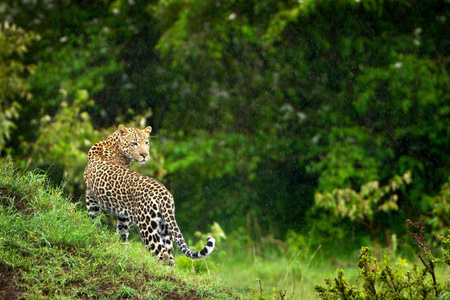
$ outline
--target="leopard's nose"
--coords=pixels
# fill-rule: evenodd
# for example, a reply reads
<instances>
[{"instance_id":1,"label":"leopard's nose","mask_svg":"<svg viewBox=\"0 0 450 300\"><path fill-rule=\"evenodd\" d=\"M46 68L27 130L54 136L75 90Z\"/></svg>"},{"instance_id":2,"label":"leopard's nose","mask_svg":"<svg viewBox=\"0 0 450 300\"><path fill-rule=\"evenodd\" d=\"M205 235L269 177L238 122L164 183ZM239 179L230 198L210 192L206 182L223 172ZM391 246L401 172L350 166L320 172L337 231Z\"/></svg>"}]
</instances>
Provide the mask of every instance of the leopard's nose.
<instances>
[{"instance_id":1,"label":"leopard's nose","mask_svg":"<svg viewBox=\"0 0 450 300\"><path fill-rule=\"evenodd\" d=\"M143 158L147 158L145 157L149 155L146 153L140 153L140 154Z\"/></svg>"}]
</instances>

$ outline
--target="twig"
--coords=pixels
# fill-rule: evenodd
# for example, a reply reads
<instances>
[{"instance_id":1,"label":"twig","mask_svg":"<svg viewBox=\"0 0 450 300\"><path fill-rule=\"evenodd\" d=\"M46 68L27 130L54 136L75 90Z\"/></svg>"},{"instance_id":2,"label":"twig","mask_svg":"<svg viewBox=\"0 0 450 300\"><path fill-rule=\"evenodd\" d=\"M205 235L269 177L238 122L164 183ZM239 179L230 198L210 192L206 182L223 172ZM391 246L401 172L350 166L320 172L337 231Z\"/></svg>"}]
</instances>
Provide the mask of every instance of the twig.
<instances>
[{"instance_id":1,"label":"twig","mask_svg":"<svg viewBox=\"0 0 450 300\"><path fill-rule=\"evenodd\" d=\"M302 274L300 282L300 287L304 286L303 285L304 275L306 272L312 260L321 247L321 245L318 246L318 247L310 258L305 268L304 272L302 272Z\"/></svg>"},{"instance_id":2,"label":"twig","mask_svg":"<svg viewBox=\"0 0 450 300\"><path fill-rule=\"evenodd\" d=\"M261 298L263 295L263 291L262 286L261 279L258 279L260 288L260 292Z\"/></svg>"}]
</instances>

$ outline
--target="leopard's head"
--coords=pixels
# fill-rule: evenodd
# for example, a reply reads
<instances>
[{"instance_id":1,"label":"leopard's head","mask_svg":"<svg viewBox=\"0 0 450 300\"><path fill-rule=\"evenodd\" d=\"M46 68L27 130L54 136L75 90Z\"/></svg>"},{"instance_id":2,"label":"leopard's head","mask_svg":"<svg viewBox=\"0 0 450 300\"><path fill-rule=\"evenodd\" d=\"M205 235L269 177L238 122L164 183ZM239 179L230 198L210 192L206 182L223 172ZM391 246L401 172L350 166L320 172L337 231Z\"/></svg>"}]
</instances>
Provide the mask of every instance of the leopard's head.
<instances>
[{"instance_id":1,"label":"leopard's head","mask_svg":"<svg viewBox=\"0 0 450 300\"><path fill-rule=\"evenodd\" d=\"M145 163L150 159L149 150L150 147L149 142L149 136L151 132L152 128L149 126L142 130L132 127L125 127L121 124L118 129L119 135L120 145L120 149L121 153L130 159L139 163Z\"/></svg>"}]
</instances>

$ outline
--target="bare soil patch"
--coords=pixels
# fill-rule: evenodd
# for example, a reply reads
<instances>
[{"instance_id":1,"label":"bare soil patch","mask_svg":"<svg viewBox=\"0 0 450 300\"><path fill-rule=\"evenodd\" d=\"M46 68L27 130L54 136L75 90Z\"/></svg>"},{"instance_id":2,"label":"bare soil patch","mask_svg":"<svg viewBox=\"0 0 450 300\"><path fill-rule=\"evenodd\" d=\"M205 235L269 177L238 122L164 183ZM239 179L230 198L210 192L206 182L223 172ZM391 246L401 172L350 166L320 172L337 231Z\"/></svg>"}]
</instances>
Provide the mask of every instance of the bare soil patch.
<instances>
[{"instance_id":1,"label":"bare soil patch","mask_svg":"<svg viewBox=\"0 0 450 300\"><path fill-rule=\"evenodd\" d=\"M27 214L31 213L31 209L27 202L22 198L24 197L18 197L18 195L11 195L9 191L7 189L3 188L0 187L0 200L2 205L5 206L12 206L17 210Z\"/></svg>"},{"instance_id":2,"label":"bare soil patch","mask_svg":"<svg viewBox=\"0 0 450 300\"><path fill-rule=\"evenodd\" d=\"M23 293L18 286L14 283L14 279L20 275L12 269L12 268L1 262L0 263L0 299L6 300L19 299L23 299Z\"/></svg>"}]
</instances>

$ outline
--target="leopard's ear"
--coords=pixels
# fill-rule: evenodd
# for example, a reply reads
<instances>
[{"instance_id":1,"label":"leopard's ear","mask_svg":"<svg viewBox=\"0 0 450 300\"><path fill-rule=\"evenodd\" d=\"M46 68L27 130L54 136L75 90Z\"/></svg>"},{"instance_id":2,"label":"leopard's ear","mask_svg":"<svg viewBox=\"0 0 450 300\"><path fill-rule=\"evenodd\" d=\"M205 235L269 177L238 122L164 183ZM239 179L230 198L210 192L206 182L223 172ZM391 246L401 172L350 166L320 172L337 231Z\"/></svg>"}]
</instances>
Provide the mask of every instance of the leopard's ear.
<instances>
[{"instance_id":1,"label":"leopard's ear","mask_svg":"<svg viewBox=\"0 0 450 300\"><path fill-rule=\"evenodd\" d=\"M130 131L124 126L123 125L119 125L118 130L121 136L124 135L130 134Z\"/></svg>"},{"instance_id":2,"label":"leopard's ear","mask_svg":"<svg viewBox=\"0 0 450 300\"><path fill-rule=\"evenodd\" d=\"M149 126L145 128L144 131L145 133L149 135L151 133L152 129L152 128L153 127Z\"/></svg>"}]
</instances>

